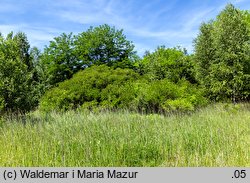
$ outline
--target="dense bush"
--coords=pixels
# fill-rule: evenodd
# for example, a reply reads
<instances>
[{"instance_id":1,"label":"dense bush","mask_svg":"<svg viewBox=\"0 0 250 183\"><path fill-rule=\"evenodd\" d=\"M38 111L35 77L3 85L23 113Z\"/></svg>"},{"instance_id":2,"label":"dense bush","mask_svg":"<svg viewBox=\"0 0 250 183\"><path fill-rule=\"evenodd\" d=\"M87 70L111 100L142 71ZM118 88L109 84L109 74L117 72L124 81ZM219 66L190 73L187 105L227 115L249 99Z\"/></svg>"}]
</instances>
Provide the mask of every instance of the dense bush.
<instances>
[{"instance_id":1,"label":"dense bush","mask_svg":"<svg viewBox=\"0 0 250 183\"><path fill-rule=\"evenodd\" d=\"M43 110L53 110L51 109L60 110L65 110L80 107L80 106L85 107L93 107L96 105L105 105L105 100L109 101L109 98L105 97L104 93L108 91L110 87L109 85L117 86L117 85L121 86L127 82L131 80L135 80L139 76L133 70L127 69L113 69L103 65L99 66L93 66L77 73L72 79L66 81L59 84L59 86L50 90L45 94L41 100L40 107ZM110 105L113 102L115 101L110 101ZM111 94L109 93L107 96Z\"/></svg>"},{"instance_id":2,"label":"dense bush","mask_svg":"<svg viewBox=\"0 0 250 183\"><path fill-rule=\"evenodd\" d=\"M158 112L177 111L175 110L183 111L187 111L194 110L198 106L204 105L208 102L204 99L202 90L191 84L185 80L179 81L177 84L165 79L162 80L158 80L145 83L135 83L134 85L137 89L136 93L137 95L134 102L138 110L142 111L151 112Z\"/></svg>"},{"instance_id":3,"label":"dense bush","mask_svg":"<svg viewBox=\"0 0 250 183\"><path fill-rule=\"evenodd\" d=\"M98 108L99 109L127 109L145 112L157 112L175 110L180 110L184 111L189 110L194 110L196 106L204 104L205 100L202 96L200 90L193 86L188 82L184 80L179 82L176 84L166 79L160 80L150 81L140 76L133 71L128 69L113 69L103 65L101 66L94 66L78 73L71 79L59 84L59 86L47 92L41 101L40 109L45 110L64 110L73 109L78 107L92 109Z\"/></svg>"}]
</instances>

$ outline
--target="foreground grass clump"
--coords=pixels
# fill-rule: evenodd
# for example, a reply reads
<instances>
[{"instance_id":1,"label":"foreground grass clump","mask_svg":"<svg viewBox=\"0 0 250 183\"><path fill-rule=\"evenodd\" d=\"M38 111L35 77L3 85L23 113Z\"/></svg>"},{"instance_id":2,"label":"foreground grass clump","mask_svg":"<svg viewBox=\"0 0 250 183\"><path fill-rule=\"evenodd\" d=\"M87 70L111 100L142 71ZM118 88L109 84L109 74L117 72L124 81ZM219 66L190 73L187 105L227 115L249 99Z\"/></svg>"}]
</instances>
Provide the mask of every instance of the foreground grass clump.
<instances>
[{"instance_id":1,"label":"foreground grass clump","mask_svg":"<svg viewBox=\"0 0 250 183\"><path fill-rule=\"evenodd\" d=\"M75 111L71 111L61 114L57 113L41 114L37 112L28 115L24 118L17 118L7 119L0 124L0 166L172 166L249 166L250 142L249 128L250 122L250 110L249 105L230 106L218 105L213 105L189 115L174 114L167 116L153 114L149 115L143 115L135 113L126 112L104 112L96 113Z\"/></svg>"}]
</instances>

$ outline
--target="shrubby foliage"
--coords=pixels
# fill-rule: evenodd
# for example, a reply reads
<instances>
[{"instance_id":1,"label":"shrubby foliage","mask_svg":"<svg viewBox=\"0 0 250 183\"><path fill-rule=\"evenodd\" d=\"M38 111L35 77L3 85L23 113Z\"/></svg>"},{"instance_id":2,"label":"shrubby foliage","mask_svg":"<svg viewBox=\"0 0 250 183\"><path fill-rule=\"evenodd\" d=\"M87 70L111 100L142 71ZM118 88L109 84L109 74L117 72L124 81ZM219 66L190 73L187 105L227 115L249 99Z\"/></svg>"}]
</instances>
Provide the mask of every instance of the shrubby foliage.
<instances>
[{"instance_id":1,"label":"shrubby foliage","mask_svg":"<svg viewBox=\"0 0 250 183\"><path fill-rule=\"evenodd\" d=\"M204 104L206 101L202 96L202 92L185 80L180 81L176 84L166 79L160 80L150 81L144 78L139 77L139 75L132 70L128 69L122 69L118 68L116 69L110 68L104 65L99 66L94 66L86 69L78 73L71 79L61 83L55 88L46 93L42 99L40 104L41 110L64 110L73 109L79 107L91 109L118 109L123 108L140 111L151 112L157 112L173 110L193 110L196 106Z\"/></svg>"},{"instance_id":2,"label":"shrubby foliage","mask_svg":"<svg viewBox=\"0 0 250 183\"><path fill-rule=\"evenodd\" d=\"M64 33L50 42L49 46L44 49L44 52L41 56L41 65L43 69L46 76L46 83L52 86L54 86L58 83L71 78L75 73L88 67L94 65L98 65L105 64L109 66L123 68L132 68L133 64L132 62L136 56L133 50L134 46L132 42L128 41L123 33L123 30L116 30L115 28L105 24L98 27L91 27L85 32L80 33L79 35L73 36L72 33L68 34Z\"/></svg>"},{"instance_id":3,"label":"shrubby foliage","mask_svg":"<svg viewBox=\"0 0 250 183\"><path fill-rule=\"evenodd\" d=\"M200 90L195 86L191 84L186 80L182 80L177 83L174 83L166 79L161 80L157 80L152 82L148 82L146 86L141 87L139 91L136 99L137 103L137 108L140 110L145 110L148 112L156 112L177 111L175 110L184 111L192 111L197 107L206 104L206 100L203 96L202 90Z\"/></svg>"},{"instance_id":4,"label":"shrubby foliage","mask_svg":"<svg viewBox=\"0 0 250 183\"><path fill-rule=\"evenodd\" d=\"M155 80L168 79L176 83L180 80L185 79L191 82L192 83L196 83L193 63L192 62L191 57L185 54L185 50L181 50L180 48L165 48L165 46L162 46L157 48L155 52L151 53L147 53L141 61L137 63L137 67L139 67L140 73L143 74L147 75L151 80Z\"/></svg>"},{"instance_id":5,"label":"shrubby foliage","mask_svg":"<svg viewBox=\"0 0 250 183\"><path fill-rule=\"evenodd\" d=\"M105 106L107 100L109 105L115 106L118 101L115 101L115 97L110 98L111 92L106 95L104 93L111 89L110 85L117 86L121 86L127 82L134 80L139 76L133 70L127 69L119 69L121 68L113 69L103 65L99 66L93 66L77 73L72 79L66 81L59 84L59 86L48 91L43 97L40 105L41 109L46 110L56 109L57 110L62 110L73 109L77 107L94 107L97 105Z\"/></svg>"}]
</instances>

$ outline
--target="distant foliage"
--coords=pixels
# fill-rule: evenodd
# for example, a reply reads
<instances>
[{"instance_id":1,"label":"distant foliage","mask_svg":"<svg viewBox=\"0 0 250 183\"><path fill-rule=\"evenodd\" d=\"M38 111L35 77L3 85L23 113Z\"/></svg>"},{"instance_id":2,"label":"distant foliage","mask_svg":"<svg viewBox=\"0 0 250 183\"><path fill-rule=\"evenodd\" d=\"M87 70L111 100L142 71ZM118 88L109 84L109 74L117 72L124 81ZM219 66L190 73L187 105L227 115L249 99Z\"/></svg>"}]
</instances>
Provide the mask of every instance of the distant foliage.
<instances>
[{"instance_id":1,"label":"distant foliage","mask_svg":"<svg viewBox=\"0 0 250 183\"><path fill-rule=\"evenodd\" d=\"M84 68L83 63L78 59L76 54L75 53L75 47L74 42L75 40L72 34L73 33L68 34L68 35L64 33L58 37L55 37L53 41L50 41L49 47L45 47L44 51L40 58L41 62L41 67L43 70L46 77L46 83L53 86L58 83L70 78L79 70Z\"/></svg>"},{"instance_id":2,"label":"distant foliage","mask_svg":"<svg viewBox=\"0 0 250 183\"><path fill-rule=\"evenodd\" d=\"M152 53L148 52L141 61L137 63L137 67L141 68L140 69L140 73L148 76L150 79L155 80L168 79L176 83L177 82L182 79L184 79L188 80L192 83L196 83L195 79L194 68L192 61L190 56L186 55L184 51L179 48L166 48L163 46L157 48L155 52Z\"/></svg>"},{"instance_id":3,"label":"distant foliage","mask_svg":"<svg viewBox=\"0 0 250 183\"><path fill-rule=\"evenodd\" d=\"M115 28L105 24L97 27L91 27L85 32L83 32L76 36L73 36L72 33L68 34L64 33L58 37L55 37L53 41L51 41L48 47L45 47L44 51L40 58L41 62L41 67L43 70L46 77L44 82L51 86L56 86L56 84L65 80L69 79L77 72L93 65L100 65L105 64L112 67L117 68L133 68L133 61L137 58L135 53L133 50L134 46L131 42L127 40L122 30L116 30Z\"/></svg>"}]
</instances>

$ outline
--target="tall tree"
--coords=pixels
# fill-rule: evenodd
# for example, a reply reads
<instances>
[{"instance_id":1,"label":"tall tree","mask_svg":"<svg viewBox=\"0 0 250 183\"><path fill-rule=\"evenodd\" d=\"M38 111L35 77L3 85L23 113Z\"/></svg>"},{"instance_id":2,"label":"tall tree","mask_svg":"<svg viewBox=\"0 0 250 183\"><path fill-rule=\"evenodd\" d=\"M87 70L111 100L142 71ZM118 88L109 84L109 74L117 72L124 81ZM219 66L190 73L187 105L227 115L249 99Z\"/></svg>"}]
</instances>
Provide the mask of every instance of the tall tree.
<instances>
[{"instance_id":1,"label":"tall tree","mask_svg":"<svg viewBox=\"0 0 250 183\"><path fill-rule=\"evenodd\" d=\"M200 27L200 31L198 36L194 41L195 55L194 57L196 65L197 73L196 79L203 85L207 87L210 86L209 74L210 72L210 67L213 62L215 58L215 51L213 33L213 26L214 22L211 21L207 23L202 23Z\"/></svg>"},{"instance_id":2,"label":"tall tree","mask_svg":"<svg viewBox=\"0 0 250 183\"><path fill-rule=\"evenodd\" d=\"M72 77L74 73L75 73L80 70L83 66L82 62L79 60L75 54L74 39L72 33L68 34L68 35L64 33L58 37L55 37L53 41L50 42L49 46L44 49L44 52L41 57L41 67L42 67L44 71L49 84L53 86L54 85L59 82L61 82Z\"/></svg>"},{"instance_id":3,"label":"tall tree","mask_svg":"<svg viewBox=\"0 0 250 183\"><path fill-rule=\"evenodd\" d=\"M33 65L32 60L30 57L30 53L29 52L30 48L30 44L29 43L26 34L22 32L18 32L13 38L13 41L16 42L17 46L17 51L16 49L18 56L19 54L20 59L24 64L28 66L28 70L31 71L33 69Z\"/></svg>"},{"instance_id":4,"label":"tall tree","mask_svg":"<svg viewBox=\"0 0 250 183\"><path fill-rule=\"evenodd\" d=\"M0 37L0 111L4 111L8 110L15 111L20 110L24 111L29 110L37 104L33 94L34 94L34 90L35 86L33 85L32 78L33 74L31 70L32 66L31 62L29 55L29 44L26 35L23 33L18 33L15 35L11 32L6 38Z\"/></svg>"},{"instance_id":5,"label":"tall tree","mask_svg":"<svg viewBox=\"0 0 250 183\"><path fill-rule=\"evenodd\" d=\"M215 41L214 41L216 49L216 58L211 71L212 76L213 80L211 88L215 93L219 92L231 97L234 103L238 99L242 98L242 90L244 85L245 79L249 73L244 73L244 62L248 61L248 56L246 52L249 48L249 30L247 29L247 25L242 14L240 10L236 9L232 4L230 4L219 14L215 23Z\"/></svg>"},{"instance_id":6,"label":"tall tree","mask_svg":"<svg viewBox=\"0 0 250 183\"><path fill-rule=\"evenodd\" d=\"M91 27L85 32L83 32L77 36L76 42L76 49L80 60L82 60L84 65L89 66L94 64L96 65L105 64L109 66L120 67L132 67L130 60L136 52L133 51L134 47L131 41L126 40L126 36L123 34L123 30L116 30L115 27L111 27L106 24L97 27Z\"/></svg>"},{"instance_id":7,"label":"tall tree","mask_svg":"<svg viewBox=\"0 0 250 183\"><path fill-rule=\"evenodd\" d=\"M248 97L250 93L249 82L250 76L249 69L249 56L250 44L249 29L243 13L231 4L228 4L224 10L219 14L213 23L206 24L202 24L199 35L195 42L195 56L198 67L198 76L200 79L202 84L206 86L210 93L210 97L217 100L231 98L234 103L237 101Z\"/></svg>"}]
</instances>

